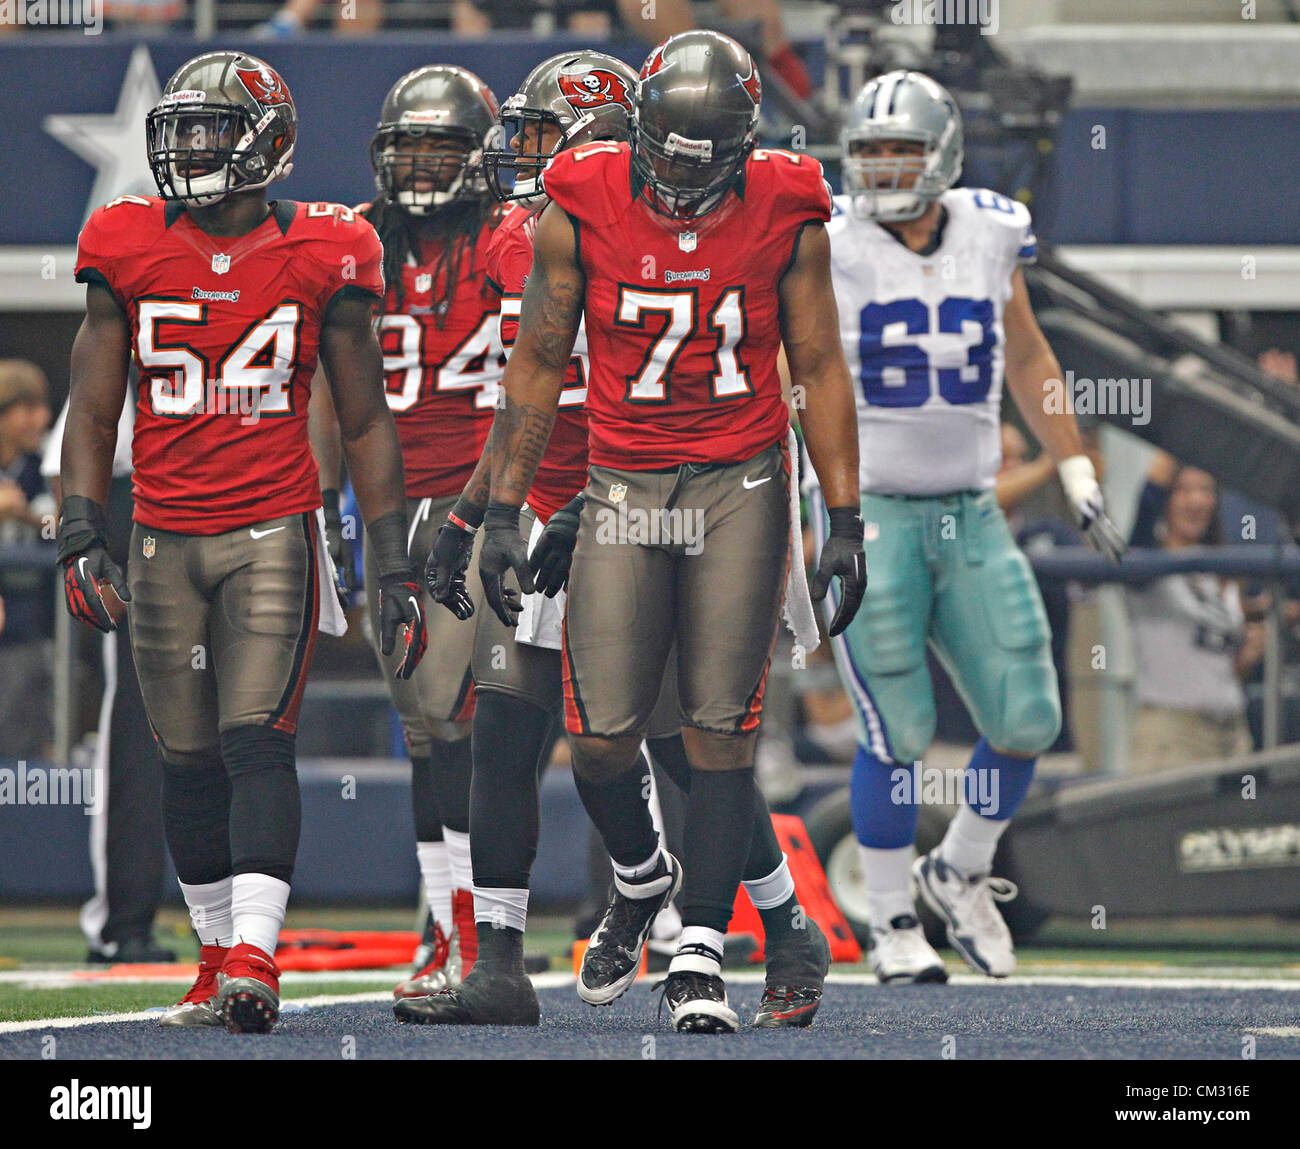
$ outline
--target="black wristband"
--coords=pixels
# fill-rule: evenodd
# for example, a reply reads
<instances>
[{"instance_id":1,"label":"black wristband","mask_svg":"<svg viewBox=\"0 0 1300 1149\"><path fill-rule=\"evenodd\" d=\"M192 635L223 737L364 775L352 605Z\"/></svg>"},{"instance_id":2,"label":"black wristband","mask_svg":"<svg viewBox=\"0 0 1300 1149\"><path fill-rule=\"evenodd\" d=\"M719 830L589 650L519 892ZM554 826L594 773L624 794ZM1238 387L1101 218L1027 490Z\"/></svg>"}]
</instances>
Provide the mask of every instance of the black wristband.
<instances>
[{"instance_id":1,"label":"black wristband","mask_svg":"<svg viewBox=\"0 0 1300 1149\"><path fill-rule=\"evenodd\" d=\"M484 524L487 530L500 529L512 529L517 535L519 531L520 507L496 503L491 503L488 508L484 517Z\"/></svg>"},{"instance_id":2,"label":"black wristband","mask_svg":"<svg viewBox=\"0 0 1300 1149\"><path fill-rule=\"evenodd\" d=\"M335 519L340 517L340 492L335 489L322 490L322 503L324 514L328 520L332 515Z\"/></svg>"},{"instance_id":3,"label":"black wristband","mask_svg":"<svg viewBox=\"0 0 1300 1149\"><path fill-rule=\"evenodd\" d=\"M105 533L105 520L103 508L90 497L72 495L65 498L60 507L60 524L76 520L83 520L102 538Z\"/></svg>"},{"instance_id":4,"label":"black wristband","mask_svg":"<svg viewBox=\"0 0 1300 1149\"><path fill-rule=\"evenodd\" d=\"M69 496L61 503L58 527L58 545L56 561L61 562L70 557L82 553L95 544L106 545L107 538L103 508L93 500L84 496Z\"/></svg>"},{"instance_id":5,"label":"black wristband","mask_svg":"<svg viewBox=\"0 0 1300 1149\"><path fill-rule=\"evenodd\" d=\"M408 551L407 536L408 525L405 511L392 511L366 525L381 580L399 576L405 581L413 579L413 570Z\"/></svg>"},{"instance_id":6,"label":"black wristband","mask_svg":"<svg viewBox=\"0 0 1300 1149\"><path fill-rule=\"evenodd\" d=\"M859 507L837 507L828 509L828 514L830 525L830 536L850 539L859 543L863 541L864 529Z\"/></svg>"},{"instance_id":7,"label":"black wristband","mask_svg":"<svg viewBox=\"0 0 1300 1149\"><path fill-rule=\"evenodd\" d=\"M457 525L462 524L472 532L477 530L482 524L484 519L484 509L480 507L462 494L457 500L449 514L449 518Z\"/></svg>"}]
</instances>

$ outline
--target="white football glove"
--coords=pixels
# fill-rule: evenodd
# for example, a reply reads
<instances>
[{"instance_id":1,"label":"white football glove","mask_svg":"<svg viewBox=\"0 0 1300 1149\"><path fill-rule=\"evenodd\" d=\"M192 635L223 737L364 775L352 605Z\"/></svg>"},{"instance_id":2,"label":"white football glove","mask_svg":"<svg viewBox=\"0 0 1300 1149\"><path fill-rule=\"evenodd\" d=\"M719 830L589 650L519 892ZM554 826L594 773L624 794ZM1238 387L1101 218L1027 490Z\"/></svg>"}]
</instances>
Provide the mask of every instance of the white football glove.
<instances>
[{"instance_id":1,"label":"white football glove","mask_svg":"<svg viewBox=\"0 0 1300 1149\"><path fill-rule=\"evenodd\" d=\"M1068 500L1075 513L1078 524L1090 545L1113 562L1118 563L1126 550L1125 542L1105 512L1103 495L1091 459L1081 453L1061 461L1058 465L1058 472Z\"/></svg>"}]
</instances>

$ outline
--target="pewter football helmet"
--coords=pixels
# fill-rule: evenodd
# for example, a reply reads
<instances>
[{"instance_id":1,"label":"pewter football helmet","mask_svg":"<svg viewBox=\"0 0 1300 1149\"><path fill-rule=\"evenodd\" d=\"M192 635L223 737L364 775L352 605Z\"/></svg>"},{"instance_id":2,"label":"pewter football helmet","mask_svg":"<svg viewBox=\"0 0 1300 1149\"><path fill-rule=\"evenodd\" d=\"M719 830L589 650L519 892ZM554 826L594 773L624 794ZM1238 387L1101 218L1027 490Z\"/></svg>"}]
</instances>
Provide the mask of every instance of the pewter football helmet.
<instances>
[{"instance_id":1,"label":"pewter football helmet","mask_svg":"<svg viewBox=\"0 0 1300 1149\"><path fill-rule=\"evenodd\" d=\"M962 119L955 100L946 89L919 71L894 71L878 77L865 85L852 104L841 135L844 191L853 198L854 211L879 222L899 222L917 218L960 177L963 155ZM924 155L894 157L854 155L855 145L873 141L916 141L924 145Z\"/></svg>"},{"instance_id":2,"label":"pewter football helmet","mask_svg":"<svg viewBox=\"0 0 1300 1149\"><path fill-rule=\"evenodd\" d=\"M550 57L532 70L515 93L501 105L500 118L506 140L519 140L519 147L484 151L484 168L490 190L502 201L517 201L532 209L546 201L538 180L554 156L564 149L596 139L626 140L637 74L620 60L597 51L577 50ZM564 134L551 149L541 149L542 130L549 125ZM531 140L526 139L530 126L534 129Z\"/></svg>"}]
</instances>

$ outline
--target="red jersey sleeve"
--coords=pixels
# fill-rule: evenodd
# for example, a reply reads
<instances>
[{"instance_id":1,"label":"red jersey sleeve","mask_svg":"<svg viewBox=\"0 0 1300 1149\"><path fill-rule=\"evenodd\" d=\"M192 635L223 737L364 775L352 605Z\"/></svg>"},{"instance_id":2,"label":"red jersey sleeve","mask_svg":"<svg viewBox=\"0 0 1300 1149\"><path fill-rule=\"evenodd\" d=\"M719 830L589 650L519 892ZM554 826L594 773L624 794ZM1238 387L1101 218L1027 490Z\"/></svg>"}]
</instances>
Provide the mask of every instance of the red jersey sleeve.
<instances>
[{"instance_id":1,"label":"red jersey sleeve","mask_svg":"<svg viewBox=\"0 0 1300 1149\"><path fill-rule=\"evenodd\" d=\"M337 294L360 295L379 303L384 298L383 248L374 227L354 209L335 203L300 204L304 225L315 242L316 261L320 271L319 302L322 314Z\"/></svg>"},{"instance_id":2,"label":"red jersey sleeve","mask_svg":"<svg viewBox=\"0 0 1300 1149\"><path fill-rule=\"evenodd\" d=\"M762 206L760 218L765 220L765 231L778 233L798 227L807 222L828 222L832 212L831 193L819 162L811 156L778 149L755 148L748 162L746 198L755 197Z\"/></svg>"},{"instance_id":3,"label":"red jersey sleeve","mask_svg":"<svg viewBox=\"0 0 1300 1149\"><path fill-rule=\"evenodd\" d=\"M564 151L553 159L543 176L543 186L549 197L572 217L582 222L601 223L609 222L624 211L630 201L627 192L630 179L630 152L627 144L608 141L595 141Z\"/></svg>"},{"instance_id":4,"label":"red jersey sleeve","mask_svg":"<svg viewBox=\"0 0 1300 1149\"><path fill-rule=\"evenodd\" d=\"M128 275L129 257L150 241L155 229L149 226L162 211L162 201L152 197L124 195L95 210L86 222L79 237L74 275L77 282L84 283L98 282L107 287L125 310L132 296Z\"/></svg>"},{"instance_id":5,"label":"red jersey sleeve","mask_svg":"<svg viewBox=\"0 0 1300 1149\"><path fill-rule=\"evenodd\" d=\"M533 245L537 215L517 205L494 232L486 254L488 280L502 297L500 329L502 344L507 349L513 346L518 328L519 305L533 262Z\"/></svg>"}]
</instances>

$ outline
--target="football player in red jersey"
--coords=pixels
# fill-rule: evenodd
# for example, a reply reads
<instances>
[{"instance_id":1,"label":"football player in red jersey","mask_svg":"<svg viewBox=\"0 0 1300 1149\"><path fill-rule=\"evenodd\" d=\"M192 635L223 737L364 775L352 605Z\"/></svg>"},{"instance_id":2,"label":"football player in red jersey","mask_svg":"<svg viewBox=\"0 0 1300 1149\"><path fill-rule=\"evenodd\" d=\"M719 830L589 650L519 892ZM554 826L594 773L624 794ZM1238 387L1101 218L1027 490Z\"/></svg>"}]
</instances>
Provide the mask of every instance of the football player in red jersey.
<instances>
[{"instance_id":1,"label":"football player in red jersey","mask_svg":"<svg viewBox=\"0 0 1300 1149\"><path fill-rule=\"evenodd\" d=\"M518 334L505 374L505 399L489 444L493 467L480 568L486 599L507 622L512 614L503 579L513 569L525 594L535 589L519 527L519 509L547 443L574 336L584 309L591 365L588 393L590 478L571 572L564 635L565 711L584 803L623 871L615 900L592 939L581 980L589 1001L639 960L645 925L680 882L681 868L662 852L629 778L670 648L676 642L678 687L692 777L687 809L682 941L664 986L675 1029L686 1032L733 1032L739 1027L720 976L722 942L750 843L754 806L753 749L788 558L788 420L775 363L782 341L802 400L804 433L819 474L829 474L832 528L813 585L815 599L839 576L844 594L835 632L851 619L865 589L851 382L839 345L825 229L831 198L818 164L806 156L753 149L761 90L752 60L737 43L714 32L690 32L672 38L650 55L637 88L632 145L591 142L552 159L543 181L551 201L539 219ZM799 913L770 934L767 984L758 1017L790 1021L816 1004L797 993L802 982L821 979L796 937L806 917Z\"/></svg>"},{"instance_id":2,"label":"football player in red jersey","mask_svg":"<svg viewBox=\"0 0 1300 1149\"><path fill-rule=\"evenodd\" d=\"M520 622L514 634L492 613L478 620L473 664L477 694L473 737L474 769L471 793L471 843L481 950L473 973L452 992L400 1002L394 1010L401 1021L435 1024L538 1024L538 1002L521 960L530 875L538 837L538 777L549 755L553 717L562 704L561 631L565 584L578 531L587 478L586 341L581 325L559 398L556 421L521 514L521 535L535 545L530 556L538 591L523 602ZM624 63L597 51L563 53L539 64L502 108L501 118L513 150L485 153L487 175L499 198L516 201L495 232L488 251L489 273L502 292L502 340L507 350L513 345L539 217L548 200L538 178L558 152L597 139L625 140L637 77ZM489 457L485 454L459 503L439 531L428 566L432 597L454 609L475 534L457 523L480 520L488 500ZM743 874L748 893L777 934L796 904L788 867L775 836L765 801L756 793L753 838ZM674 668L671 663L645 738L652 757L682 789L690 788L690 767L681 739ZM597 990L602 1001L613 1000L629 986L638 969L634 966ZM818 993L825 968L815 953L806 996ZM819 951L824 943L816 922L809 922L802 940ZM815 1006L796 1013L797 1024L809 1024L815 1011ZM647 771L639 769L628 776L641 788ZM774 1015L762 1024L786 1024Z\"/></svg>"},{"instance_id":3,"label":"football player in red jersey","mask_svg":"<svg viewBox=\"0 0 1300 1149\"><path fill-rule=\"evenodd\" d=\"M278 1019L278 970L273 959L298 845L300 809L294 750L298 712L322 611L338 613L319 523L320 489L305 424L317 358L327 364L348 463L380 564L383 645L398 652L398 673L409 677L426 647L420 591L411 576L397 432L383 399L380 353L371 324L371 307L383 295L382 250L373 226L342 205L267 201L265 187L290 171L297 115L285 81L262 61L233 51L196 56L173 76L147 122L148 151L161 197L124 196L94 212L81 232L75 277L87 285L87 315L73 346L71 396L62 455L63 494L58 549L70 612L105 631L120 618L114 595L130 605L131 639L146 708L165 762L163 809L168 843L201 945L199 976L182 1002L164 1015L165 1026L225 1025L233 1031L267 1032ZM131 356L140 366L133 448L135 509L129 587L106 554L103 508Z\"/></svg>"},{"instance_id":4,"label":"football player in red jersey","mask_svg":"<svg viewBox=\"0 0 1300 1149\"><path fill-rule=\"evenodd\" d=\"M482 177L481 154L499 135L497 100L480 78L461 67L423 66L400 78L387 94L370 151L379 194L361 210L383 240L387 291L378 321L389 405L402 443L412 555L427 556L434 534L474 470L490 428L503 362L499 330L499 299L486 280L486 250L499 213ZM411 976L394 990L397 997L426 995L454 983L472 968L476 954L469 839L469 798L474 685L470 664L475 632L441 610L429 620L431 644L437 651L408 682L392 676L392 658L376 650L402 723L412 766L412 797L419 863L430 905L431 925ZM326 503L337 503L338 457L330 447L329 414L322 404L315 442L321 459ZM365 549L367 600L373 624L379 605L374 551ZM463 614L481 593L476 575L461 593Z\"/></svg>"}]
</instances>

